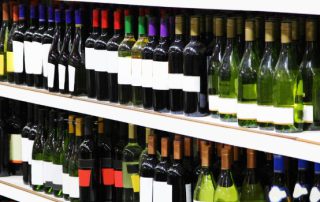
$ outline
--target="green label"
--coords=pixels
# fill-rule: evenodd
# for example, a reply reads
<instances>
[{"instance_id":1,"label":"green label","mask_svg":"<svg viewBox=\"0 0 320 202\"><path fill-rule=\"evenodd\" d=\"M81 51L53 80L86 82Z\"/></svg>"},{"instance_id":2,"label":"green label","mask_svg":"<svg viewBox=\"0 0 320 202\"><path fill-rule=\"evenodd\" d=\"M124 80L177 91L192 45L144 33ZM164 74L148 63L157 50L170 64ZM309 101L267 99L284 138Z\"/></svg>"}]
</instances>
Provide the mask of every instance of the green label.
<instances>
[{"instance_id":1,"label":"green label","mask_svg":"<svg viewBox=\"0 0 320 202\"><path fill-rule=\"evenodd\" d=\"M242 85L243 89L243 99L248 99L253 100L257 99L257 87L256 89L257 85L255 84L244 84Z\"/></svg>"}]
</instances>

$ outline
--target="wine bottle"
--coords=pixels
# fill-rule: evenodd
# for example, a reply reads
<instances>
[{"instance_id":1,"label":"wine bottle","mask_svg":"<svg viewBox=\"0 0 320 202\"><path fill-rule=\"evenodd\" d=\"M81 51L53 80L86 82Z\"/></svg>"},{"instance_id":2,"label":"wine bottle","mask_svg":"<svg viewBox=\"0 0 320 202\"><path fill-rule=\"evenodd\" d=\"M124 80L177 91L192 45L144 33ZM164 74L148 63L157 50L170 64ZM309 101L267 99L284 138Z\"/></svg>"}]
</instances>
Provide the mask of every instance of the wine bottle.
<instances>
[{"instance_id":1,"label":"wine bottle","mask_svg":"<svg viewBox=\"0 0 320 202\"><path fill-rule=\"evenodd\" d=\"M241 15L237 16L235 20L236 20L236 46L238 50L238 55L242 58L244 51L244 45L245 37L243 31L244 33L244 21L243 16L239 16Z\"/></svg>"},{"instance_id":2,"label":"wine bottle","mask_svg":"<svg viewBox=\"0 0 320 202\"><path fill-rule=\"evenodd\" d=\"M238 89L238 108L237 112L238 124L239 126L251 128L257 126L256 118L257 102L257 72L259 67L260 59L257 51L257 47L255 39L255 22L251 19L247 19L245 22L245 50L239 66Z\"/></svg>"},{"instance_id":3,"label":"wine bottle","mask_svg":"<svg viewBox=\"0 0 320 202\"><path fill-rule=\"evenodd\" d=\"M314 166L314 182L310 192L309 201L312 202L316 202L320 200L320 165L319 163L315 163Z\"/></svg>"},{"instance_id":4,"label":"wine bottle","mask_svg":"<svg viewBox=\"0 0 320 202\"><path fill-rule=\"evenodd\" d=\"M132 69L131 73L132 79L132 102L134 106L141 107L143 102L142 99L143 99L142 92L142 53L143 49L146 45L148 43L148 39L146 31L146 18L144 12L144 8L140 8L139 10L138 25L138 35L139 35L138 39L133 46L131 50L132 59L131 63Z\"/></svg>"},{"instance_id":5,"label":"wine bottle","mask_svg":"<svg viewBox=\"0 0 320 202\"><path fill-rule=\"evenodd\" d=\"M37 192L43 191L44 179L44 172L43 157L43 153L45 138L47 131L46 132L47 122L47 110L45 109L39 109L38 112L38 116L35 122L39 125L33 127L33 134L35 134L35 137L33 146L32 150L31 173L31 179L32 189L35 191L39 191Z\"/></svg>"},{"instance_id":6,"label":"wine bottle","mask_svg":"<svg viewBox=\"0 0 320 202\"><path fill-rule=\"evenodd\" d=\"M240 148L233 146L231 151L233 151L233 156L232 154L233 162L232 160L231 170L233 174L234 178L235 185L236 185L239 192L240 194L244 178L244 174L245 166L243 163L243 162L240 157Z\"/></svg>"},{"instance_id":7,"label":"wine bottle","mask_svg":"<svg viewBox=\"0 0 320 202\"><path fill-rule=\"evenodd\" d=\"M210 15L205 15L205 28L204 43L207 44L208 44L213 41L215 29L214 31L215 28L212 28L215 26L214 23L213 17ZM207 60L208 62L211 57L212 53L212 49L210 50L207 49L208 52L209 50L209 58L208 56Z\"/></svg>"},{"instance_id":8,"label":"wine bottle","mask_svg":"<svg viewBox=\"0 0 320 202\"><path fill-rule=\"evenodd\" d=\"M261 177L261 183L264 188L265 195L267 196L270 189L271 183L272 185L273 169L273 163L272 154L268 153L265 153L265 157L264 166L259 168L259 174Z\"/></svg>"},{"instance_id":9,"label":"wine bottle","mask_svg":"<svg viewBox=\"0 0 320 202\"><path fill-rule=\"evenodd\" d=\"M25 21L25 8L23 4L19 4L19 21L17 27L14 32L12 38L13 53L14 55L13 59L14 69L14 80L16 84L23 84L25 81L25 75L24 58L23 60L24 54L24 45L23 47L24 36L26 29L27 29Z\"/></svg>"},{"instance_id":10,"label":"wine bottle","mask_svg":"<svg viewBox=\"0 0 320 202\"><path fill-rule=\"evenodd\" d=\"M32 125L30 126L30 130L28 138L28 155L28 185L29 183L32 187L32 178L31 174L32 164L32 152L35 138L36 138L38 130L38 107L37 105L33 105L32 118Z\"/></svg>"},{"instance_id":11,"label":"wine bottle","mask_svg":"<svg viewBox=\"0 0 320 202\"><path fill-rule=\"evenodd\" d=\"M231 170L230 169L231 164L230 151L232 150L225 148L224 147L221 151L221 170L220 174L218 178L217 186L214 197L214 202L222 201L235 202L239 201L239 195L235 184L233 179Z\"/></svg>"},{"instance_id":12,"label":"wine bottle","mask_svg":"<svg viewBox=\"0 0 320 202\"><path fill-rule=\"evenodd\" d=\"M265 23L265 47L263 55L257 75L257 102L258 106L257 111L257 121L260 129L273 130L274 127L272 122L273 120L272 107L273 109L272 103L273 105L272 98L273 98L272 91L273 76L274 70L277 60L278 55L278 51L276 45L276 38L275 33L276 29L276 25L273 19L268 19Z\"/></svg>"},{"instance_id":13,"label":"wine bottle","mask_svg":"<svg viewBox=\"0 0 320 202\"><path fill-rule=\"evenodd\" d=\"M169 89L170 111L172 113L179 114L183 112L183 92L182 88L183 70L183 50L186 44L185 39L185 25L184 27L185 21L183 15L177 15L175 18L175 38L173 42L170 46L168 51L169 79Z\"/></svg>"},{"instance_id":14,"label":"wine bottle","mask_svg":"<svg viewBox=\"0 0 320 202\"><path fill-rule=\"evenodd\" d=\"M291 200L288 188L287 187L284 171L284 160L282 156L278 155L275 155L273 156L274 160L274 173L272 182L271 187L268 194L268 201L273 202L280 202L278 201L285 202L290 202Z\"/></svg>"},{"instance_id":15,"label":"wine bottle","mask_svg":"<svg viewBox=\"0 0 320 202\"><path fill-rule=\"evenodd\" d=\"M123 26L121 22L122 22L122 11L121 9L117 9L114 13L114 34L108 42L107 45L107 51L108 57L107 55L108 63L108 80L107 78L108 84L107 83L108 88L108 92L109 100L111 102L117 103L118 101L118 48L120 44L123 40Z\"/></svg>"},{"instance_id":16,"label":"wine bottle","mask_svg":"<svg viewBox=\"0 0 320 202\"><path fill-rule=\"evenodd\" d=\"M6 123L5 121L6 117L6 113L7 105L6 107L7 102L4 98L0 98L0 140L2 143L3 144L1 148L0 146L0 176L2 177L9 176L9 157L10 153L9 148L9 137L6 128Z\"/></svg>"},{"instance_id":17,"label":"wine bottle","mask_svg":"<svg viewBox=\"0 0 320 202\"><path fill-rule=\"evenodd\" d=\"M94 52L96 60L100 62L98 64L96 61L95 68L95 84L96 96L98 100L107 100L109 99L108 92L108 87L109 83L108 78L108 71L109 67L108 64L109 60L104 60L108 57L107 44L110 38L109 27L109 11L105 9L101 11L101 34L96 40L94 46ZM91 70L87 70L87 72L89 71Z\"/></svg>"},{"instance_id":18,"label":"wine bottle","mask_svg":"<svg viewBox=\"0 0 320 202\"><path fill-rule=\"evenodd\" d=\"M6 60L7 61L6 66L7 74L7 78L10 83L13 83L14 81L14 76L13 51L13 35L17 27L18 23L18 18L19 14L18 7L17 5L14 5L12 9L13 17L12 22L13 20L11 27L8 37L7 47Z\"/></svg>"},{"instance_id":19,"label":"wine bottle","mask_svg":"<svg viewBox=\"0 0 320 202\"><path fill-rule=\"evenodd\" d=\"M95 43L98 38L100 34L100 29L99 16L100 10L98 9L93 9L92 12L92 30L90 34L90 35L85 42L85 58L86 78L86 83L87 95L89 98L93 98L96 96L95 87L95 72L94 70L97 62L95 60L95 48L94 50Z\"/></svg>"},{"instance_id":20,"label":"wine bottle","mask_svg":"<svg viewBox=\"0 0 320 202\"><path fill-rule=\"evenodd\" d=\"M207 79L206 60L205 53L206 49L204 45L200 42L199 37L200 18L197 16L192 16L190 22L190 42L186 46L183 52L183 70L184 74L183 81L184 107L184 113L188 116L205 116L208 112L207 89Z\"/></svg>"},{"instance_id":21,"label":"wine bottle","mask_svg":"<svg viewBox=\"0 0 320 202\"><path fill-rule=\"evenodd\" d=\"M26 77L26 83L29 87L34 85L34 77L33 72L34 74L34 63L35 59L37 56L35 47L33 45L32 41L34 33L37 29L36 9L35 5L30 5L29 27L28 28L25 32L24 37L24 61Z\"/></svg>"},{"instance_id":22,"label":"wine bottle","mask_svg":"<svg viewBox=\"0 0 320 202\"><path fill-rule=\"evenodd\" d=\"M183 139L184 143L183 147L184 151L184 154L182 162L185 170L185 180L186 194L186 198L192 200L192 191L194 190L192 186L193 178L193 163L192 152L193 154L192 147L192 139L189 137L184 137Z\"/></svg>"},{"instance_id":23,"label":"wine bottle","mask_svg":"<svg viewBox=\"0 0 320 202\"><path fill-rule=\"evenodd\" d=\"M2 81L6 80L7 76L7 68L6 70L7 64L6 57L7 51L7 47L9 31L9 15L8 4L7 2L3 2L2 5L2 24L0 30L0 80Z\"/></svg>"},{"instance_id":24,"label":"wine bottle","mask_svg":"<svg viewBox=\"0 0 320 202\"><path fill-rule=\"evenodd\" d=\"M155 169L155 168L159 162L156 149L157 148L156 141L156 136L152 135L148 135L148 149L147 154L144 160L142 161L140 171L140 201L143 202L152 201L153 193L153 180Z\"/></svg>"},{"instance_id":25,"label":"wine bottle","mask_svg":"<svg viewBox=\"0 0 320 202\"><path fill-rule=\"evenodd\" d=\"M304 54L303 53L303 46L299 44L299 28L300 30L298 19L295 17L294 17L290 20L292 27L291 31L292 37L292 42L293 54L295 54L297 62L297 64L300 64L302 60Z\"/></svg>"},{"instance_id":26,"label":"wine bottle","mask_svg":"<svg viewBox=\"0 0 320 202\"><path fill-rule=\"evenodd\" d=\"M172 201L172 188L171 186L167 184L168 170L170 168L171 164L169 153L169 138L167 137L162 137L161 140L161 159L154 169L153 189L152 194L153 192L153 202ZM165 193L167 194L162 194Z\"/></svg>"},{"instance_id":27,"label":"wine bottle","mask_svg":"<svg viewBox=\"0 0 320 202\"><path fill-rule=\"evenodd\" d=\"M43 86L43 63L42 59L43 50L42 39L46 30L46 26L45 7L42 3L38 6L39 18L38 27L34 32L32 39L32 44L35 52L34 55L38 56L33 58L33 62L34 86L38 88L42 88Z\"/></svg>"},{"instance_id":28,"label":"wine bottle","mask_svg":"<svg viewBox=\"0 0 320 202\"><path fill-rule=\"evenodd\" d=\"M134 37L132 23L132 16L129 9L125 9L125 36L123 40L119 46L118 51L118 93L119 103L122 104L130 105L132 98L132 89L131 85L132 81L131 73L132 69L131 67L132 63L131 58L131 49L134 44L136 41Z\"/></svg>"},{"instance_id":29,"label":"wine bottle","mask_svg":"<svg viewBox=\"0 0 320 202\"><path fill-rule=\"evenodd\" d=\"M60 53L61 44L62 38L61 40L62 35L61 20L61 12L59 9L55 9L55 27L52 44L49 53L48 57L47 72L48 76L47 83L49 91L50 92L58 92L59 86L58 65Z\"/></svg>"},{"instance_id":30,"label":"wine bottle","mask_svg":"<svg viewBox=\"0 0 320 202\"><path fill-rule=\"evenodd\" d=\"M213 202L214 196L215 195L216 183L212 171L211 173L210 164L210 146L205 144L204 143L201 147L201 166L196 185L194 190L194 194L193 201L195 202L200 201L209 202Z\"/></svg>"},{"instance_id":31,"label":"wine bottle","mask_svg":"<svg viewBox=\"0 0 320 202\"><path fill-rule=\"evenodd\" d=\"M312 101L317 99L313 93L316 92L317 84L314 80L315 76L317 73L320 60L317 56L319 53L318 47L316 46L317 42L316 38L317 34L317 24L315 19L307 19L306 24L306 47L305 51L300 67L303 83L303 90L304 94L303 101L303 120L304 124L303 129L306 130L317 128L317 112L314 112L314 106L317 110L317 103Z\"/></svg>"},{"instance_id":32,"label":"wine bottle","mask_svg":"<svg viewBox=\"0 0 320 202\"><path fill-rule=\"evenodd\" d=\"M48 70L47 72L48 66L48 59L49 53L53 40L55 27L54 18L54 12L52 6L49 6L47 10L48 18L48 24L47 29L44 33L42 39L42 54L43 72L43 84L44 88L48 89Z\"/></svg>"},{"instance_id":33,"label":"wine bottle","mask_svg":"<svg viewBox=\"0 0 320 202\"><path fill-rule=\"evenodd\" d=\"M221 163L221 149L223 148L223 144L219 143L215 143L215 150L214 150L216 158L214 161L213 166L213 172L215 179L218 179L220 173Z\"/></svg>"},{"instance_id":34,"label":"wine bottle","mask_svg":"<svg viewBox=\"0 0 320 202\"><path fill-rule=\"evenodd\" d=\"M293 201L308 201L309 197L310 189L310 185L308 182L308 162L304 160L300 160L299 158L298 163L298 173L296 183L294 187L293 196Z\"/></svg>"},{"instance_id":35,"label":"wine bottle","mask_svg":"<svg viewBox=\"0 0 320 202\"><path fill-rule=\"evenodd\" d=\"M148 109L152 109L153 102L152 81L152 76L153 54L154 50L158 44L158 40L156 26L156 18L151 16L148 19L148 42L142 51L142 68L141 72L142 76L142 80L143 108Z\"/></svg>"},{"instance_id":36,"label":"wine bottle","mask_svg":"<svg viewBox=\"0 0 320 202\"><path fill-rule=\"evenodd\" d=\"M84 79L85 75L84 52L84 48L82 23L81 12L83 12L79 9L75 11L75 22L76 24L75 35L72 46L68 63L68 73L69 79L68 77L69 85L69 91L73 95L79 95L83 93L85 93L85 81L84 83L85 77Z\"/></svg>"},{"instance_id":37,"label":"wine bottle","mask_svg":"<svg viewBox=\"0 0 320 202\"><path fill-rule=\"evenodd\" d=\"M169 109L169 97L168 74L168 51L170 43L169 37L168 26L168 20L166 16L161 16L160 29L160 39L158 44L153 52L152 73L152 84L153 110L159 112L167 112Z\"/></svg>"},{"instance_id":38,"label":"wine bottle","mask_svg":"<svg viewBox=\"0 0 320 202\"><path fill-rule=\"evenodd\" d=\"M258 177L258 173L256 171L256 152L253 150L247 149L247 168L245 176L243 182L241 192L241 197L240 201L245 201L243 202L252 201L261 201L261 202L265 201L265 198L263 189L261 185Z\"/></svg>"},{"instance_id":39,"label":"wine bottle","mask_svg":"<svg viewBox=\"0 0 320 202\"><path fill-rule=\"evenodd\" d=\"M63 94L69 93L68 92L69 83L68 80L68 62L72 44L74 31L74 27L72 25L72 10L68 8L65 12L65 33L63 41L59 58L58 71L59 79L59 92Z\"/></svg>"},{"instance_id":40,"label":"wine bottle","mask_svg":"<svg viewBox=\"0 0 320 202\"><path fill-rule=\"evenodd\" d=\"M139 201L139 158L142 151L142 149L138 143L137 142L137 136L136 129L137 129L135 125L129 124L129 128L128 130L129 136L129 140L128 144L124 147L123 152L122 173L123 171L123 191L122 200L125 201Z\"/></svg>"},{"instance_id":41,"label":"wine bottle","mask_svg":"<svg viewBox=\"0 0 320 202\"><path fill-rule=\"evenodd\" d=\"M215 17L214 23L215 29L215 37L213 49L212 54L209 61L208 78L208 90L209 108L210 114L214 117L218 117L219 101L219 93L218 89L219 85L218 86L219 70L221 64L223 53L225 49L224 23L224 18L220 17Z\"/></svg>"},{"instance_id":42,"label":"wine bottle","mask_svg":"<svg viewBox=\"0 0 320 202\"><path fill-rule=\"evenodd\" d=\"M81 118L76 118L75 121L76 132L75 133L75 141L72 150L71 156L70 156L68 169L69 175L69 181L68 186L70 186L69 189L69 196L70 202L79 202L80 193L79 182L79 174L78 170L79 166L79 162L78 162L80 154L79 155L80 151L79 149L82 142L83 136L82 138L83 130L83 119Z\"/></svg>"},{"instance_id":43,"label":"wine bottle","mask_svg":"<svg viewBox=\"0 0 320 202\"><path fill-rule=\"evenodd\" d=\"M278 61L275 68L273 79L273 113L278 114L278 116L274 116L273 119L276 131L287 132L295 132L302 131L303 119L303 83L300 72L298 70L297 59L294 54L291 42L291 22L282 21L281 24L281 49Z\"/></svg>"},{"instance_id":44,"label":"wine bottle","mask_svg":"<svg viewBox=\"0 0 320 202\"><path fill-rule=\"evenodd\" d=\"M87 202L93 202L97 200L98 179L97 160L97 153L95 145L93 138L95 135L92 129L93 127L93 117L89 116L85 116L85 130L83 140L79 147L79 158L78 163L79 161L78 170L79 177L80 195L80 201Z\"/></svg>"}]
</instances>

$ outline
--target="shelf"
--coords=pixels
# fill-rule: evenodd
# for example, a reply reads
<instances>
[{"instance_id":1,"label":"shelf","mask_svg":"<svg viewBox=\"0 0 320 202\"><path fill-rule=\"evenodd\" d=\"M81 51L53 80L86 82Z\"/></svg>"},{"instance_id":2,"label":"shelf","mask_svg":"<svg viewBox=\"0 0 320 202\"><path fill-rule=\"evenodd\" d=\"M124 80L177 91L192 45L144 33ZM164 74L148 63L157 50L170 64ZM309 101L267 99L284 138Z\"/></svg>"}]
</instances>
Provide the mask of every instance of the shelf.
<instances>
[{"instance_id":1,"label":"shelf","mask_svg":"<svg viewBox=\"0 0 320 202\"><path fill-rule=\"evenodd\" d=\"M48 195L43 192L36 192L32 190L30 186L23 183L22 176L11 176L9 177L0 177L0 195L4 196L11 199L21 202L63 202L66 200L56 198L52 195Z\"/></svg>"},{"instance_id":2,"label":"shelf","mask_svg":"<svg viewBox=\"0 0 320 202\"><path fill-rule=\"evenodd\" d=\"M201 9L213 9L224 10L247 11L255 11L274 12L287 13L308 14L312 14L316 15L320 14L320 10L318 6L319 2L315 0L297 1L299 0L291 1L285 1L271 0L267 1L245 0L222 0L224 1L216 0L196 0L198 1L190 0L128 0L75 0L79 2L104 3L116 4L135 5L145 6L162 7L188 8ZM73 0L61 0L64 1L75 1Z\"/></svg>"},{"instance_id":3,"label":"shelf","mask_svg":"<svg viewBox=\"0 0 320 202\"><path fill-rule=\"evenodd\" d=\"M175 115L167 113L159 113L149 110L94 100L84 97L72 97L69 95L62 95L58 93L49 93L45 90L11 84L0 82L0 96L46 106L72 111L95 116L134 124L184 135L237 146L247 148L303 159L311 161L320 162L320 132L316 131L309 131L300 133L286 134L278 133L271 131L265 131L254 129L241 128L235 123L226 123L208 116L199 118L188 117L181 115Z\"/></svg>"}]
</instances>

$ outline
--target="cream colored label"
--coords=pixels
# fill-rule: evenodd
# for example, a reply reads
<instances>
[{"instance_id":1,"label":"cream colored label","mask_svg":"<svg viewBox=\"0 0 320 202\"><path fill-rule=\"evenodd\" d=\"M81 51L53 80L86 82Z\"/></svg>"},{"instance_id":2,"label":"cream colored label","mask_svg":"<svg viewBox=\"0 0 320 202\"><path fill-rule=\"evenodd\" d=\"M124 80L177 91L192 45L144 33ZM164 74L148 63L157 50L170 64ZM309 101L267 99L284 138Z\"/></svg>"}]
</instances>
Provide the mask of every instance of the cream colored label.
<instances>
[{"instance_id":1,"label":"cream colored label","mask_svg":"<svg viewBox=\"0 0 320 202\"><path fill-rule=\"evenodd\" d=\"M94 64L93 66L95 69L95 71L102 72L108 72L108 51L104 50L94 50L94 55L91 57L95 57L93 59Z\"/></svg>"},{"instance_id":2,"label":"cream colored label","mask_svg":"<svg viewBox=\"0 0 320 202\"><path fill-rule=\"evenodd\" d=\"M219 109L219 95L209 95L209 110L212 111L218 111Z\"/></svg>"},{"instance_id":3,"label":"cream colored label","mask_svg":"<svg viewBox=\"0 0 320 202\"><path fill-rule=\"evenodd\" d=\"M270 202L278 202L287 197L287 195L285 191L284 190L280 190L279 187L273 186L270 191L268 197L269 195L269 198Z\"/></svg>"},{"instance_id":4,"label":"cream colored label","mask_svg":"<svg viewBox=\"0 0 320 202\"><path fill-rule=\"evenodd\" d=\"M69 190L69 194L71 198L79 198L79 178L77 177L71 177L70 175L69 180L69 184L70 188Z\"/></svg>"},{"instance_id":5,"label":"cream colored label","mask_svg":"<svg viewBox=\"0 0 320 202\"><path fill-rule=\"evenodd\" d=\"M131 63L131 57L118 57L118 84L127 85L131 85L132 81L132 77L131 76L132 72Z\"/></svg>"},{"instance_id":6,"label":"cream colored label","mask_svg":"<svg viewBox=\"0 0 320 202\"><path fill-rule=\"evenodd\" d=\"M69 90L70 92L74 92L75 82L75 67L69 65L68 68L69 85Z\"/></svg>"},{"instance_id":7,"label":"cream colored label","mask_svg":"<svg viewBox=\"0 0 320 202\"><path fill-rule=\"evenodd\" d=\"M181 73L182 74L176 73L170 73L168 74L169 82L169 88L172 89L182 90L183 86L183 74Z\"/></svg>"},{"instance_id":8,"label":"cream colored label","mask_svg":"<svg viewBox=\"0 0 320 202\"><path fill-rule=\"evenodd\" d=\"M24 44L21 42L17 41L13 41L13 52L14 56L13 58L14 72L17 73L22 73L24 68L23 62L24 54Z\"/></svg>"},{"instance_id":9,"label":"cream colored label","mask_svg":"<svg viewBox=\"0 0 320 202\"><path fill-rule=\"evenodd\" d=\"M309 199L310 201L311 202L318 202L320 199L320 191L317 187L313 187L311 190Z\"/></svg>"},{"instance_id":10,"label":"cream colored label","mask_svg":"<svg viewBox=\"0 0 320 202\"><path fill-rule=\"evenodd\" d=\"M303 108L303 121L306 123L313 123L313 106L311 105L304 105Z\"/></svg>"},{"instance_id":11,"label":"cream colored label","mask_svg":"<svg viewBox=\"0 0 320 202\"><path fill-rule=\"evenodd\" d=\"M118 52L116 51L107 51L107 55L108 71L110 73L118 73Z\"/></svg>"},{"instance_id":12,"label":"cream colored label","mask_svg":"<svg viewBox=\"0 0 320 202\"><path fill-rule=\"evenodd\" d=\"M42 57L38 57L42 55L42 44L38 42L32 42L33 48L34 53L31 53L33 60L33 65L32 69L34 74L39 75L41 75L43 71L43 64Z\"/></svg>"},{"instance_id":13,"label":"cream colored label","mask_svg":"<svg viewBox=\"0 0 320 202\"><path fill-rule=\"evenodd\" d=\"M194 92L199 93L200 91L200 76L184 76L183 79L183 91L188 92Z\"/></svg>"},{"instance_id":14,"label":"cream colored label","mask_svg":"<svg viewBox=\"0 0 320 202\"><path fill-rule=\"evenodd\" d=\"M51 44L43 44L42 47L42 60L43 66L42 64L43 70L43 76L46 77L48 76L47 70L48 58L51 46Z\"/></svg>"},{"instance_id":15,"label":"cream colored label","mask_svg":"<svg viewBox=\"0 0 320 202\"><path fill-rule=\"evenodd\" d=\"M236 114L237 112L237 99L235 98L221 98L220 96L219 101L219 107L218 107L220 115L221 114Z\"/></svg>"},{"instance_id":16,"label":"cream colored label","mask_svg":"<svg viewBox=\"0 0 320 202\"><path fill-rule=\"evenodd\" d=\"M132 86L141 86L142 84L142 59L132 59L131 68L132 66L132 75L131 73L132 79Z\"/></svg>"},{"instance_id":17,"label":"cream colored label","mask_svg":"<svg viewBox=\"0 0 320 202\"><path fill-rule=\"evenodd\" d=\"M69 174L67 173L63 173L62 176L62 183L63 187L62 185L63 191L64 194L69 194L69 185L68 187Z\"/></svg>"},{"instance_id":18,"label":"cream colored label","mask_svg":"<svg viewBox=\"0 0 320 202\"><path fill-rule=\"evenodd\" d=\"M152 88L156 90L167 90L169 89L169 85L168 78L169 80L168 66L168 62L153 61L152 66L152 75L153 73L152 80Z\"/></svg>"},{"instance_id":19,"label":"cream colored label","mask_svg":"<svg viewBox=\"0 0 320 202\"><path fill-rule=\"evenodd\" d=\"M257 107L257 121L263 123L269 123L273 122L274 113L273 112L273 106L259 105Z\"/></svg>"},{"instance_id":20,"label":"cream colored label","mask_svg":"<svg viewBox=\"0 0 320 202\"><path fill-rule=\"evenodd\" d=\"M10 137L10 161L12 161L14 163L21 163L22 161L22 150L21 152L22 146L22 139L21 134L11 134Z\"/></svg>"},{"instance_id":21,"label":"cream colored label","mask_svg":"<svg viewBox=\"0 0 320 202\"><path fill-rule=\"evenodd\" d=\"M95 52L94 48L85 48L85 68L88 70L94 70L95 68Z\"/></svg>"},{"instance_id":22,"label":"cream colored label","mask_svg":"<svg viewBox=\"0 0 320 202\"><path fill-rule=\"evenodd\" d=\"M60 90L64 90L65 86L65 73L66 67L64 65L60 64L58 66L59 84L59 88Z\"/></svg>"},{"instance_id":23,"label":"cream colored label","mask_svg":"<svg viewBox=\"0 0 320 202\"><path fill-rule=\"evenodd\" d=\"M258 118L256 116L257 108L257 104L250 104L242 103L238 103L237 108L237 115L238 119L250 120Z\"/></svg>"},{"instance_id":24,"label":"cream colored label","mask_svg":"<svg viewBox=\"0 0 320 202\"><path fill-rule=\"evenodd\" d=\"M54 87L55 71L55 65L51 63L48 63L47 66L48 83L48 85L49 88L53 88Z\"/></svg>"},{"instance_id":25,"label":"cream colored label","mask_svg":"<svg viewBox=\"0 0 320 202\"><path fill-rule=\"evenodd\" d=\"M153 60L144 60L143 58L142 63L142 67L141 71L142 77L142 87L151 88L152 88L152 82L153 80L152 75L153 77L152 72Z\"/></svg>"},{"instance_id":26,"label":"cream colored label","mask_svg":"<svg viewBox=\"0 0 320 202\"><path fill-rule=\"evenodd\" d=\"M274 108L274 112L273 119L275 124L281 125L294 124L294 110L293 108L275 107Z\"/></svg>"},{"instance_id":27,"label":"cream colored label","mask_svg":"<svg viewBox=\"0 0 320 202\"><path fill-rule=\"evenodd\" d=\"M167 182L163 182L153 181L153 202L172 202L172 186L167 184Z\"/></svg>"},{"instance_id":28,"label":"cream colored label","mask_svg":"<svg viewBox=\"0 0 320 202\"><path fill-rule=\"evenodd\" d=\"M297 183L294 188L293 197L294 198L298 198L304 195L307 195L308 193L308 191L306 187L302 187L299 183Z\"/></svg>"},{"instance_id":29,"label":"cream colored label","mask_svg":"<svg viewBox=\"0 0 320 202\"><path fill-rule=\"evenodd\" d=\"M41 160L32 160L31 172L32 180L31 178L32 185L43 185L44 181L43 176L44 173L43 168L43 161Z\"/></svg>"},{"instance_id":30,"label":"cream colored label","mask_svg":"<svg viewBox=\"0 0 320 202\"><path fill-rule=\"evenodd\" d=\"M153 178L140 177L140 202L152 202L152 198L153 182Z\"/></svg>"}]
</instances>

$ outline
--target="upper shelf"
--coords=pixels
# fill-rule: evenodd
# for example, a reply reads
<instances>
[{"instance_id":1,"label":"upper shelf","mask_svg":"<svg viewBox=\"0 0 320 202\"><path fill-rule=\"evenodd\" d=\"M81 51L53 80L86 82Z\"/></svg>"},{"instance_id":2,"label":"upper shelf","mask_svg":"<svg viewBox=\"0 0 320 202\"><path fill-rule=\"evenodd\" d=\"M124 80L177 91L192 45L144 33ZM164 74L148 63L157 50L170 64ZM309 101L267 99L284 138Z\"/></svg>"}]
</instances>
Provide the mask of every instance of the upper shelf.
<instances>
[{"instance_id":1,"label":"upper shelf","mask_svg":"<svg viewBox=\"0 0 320 202\"><path fill-rule=\"evenodd\" d=\"M268 1L244 0L186 0L75 0L79 2L104 3L116 4L135 5L145 6L164 7L188 8L201 9L213 9L224 10L247 11L259 11L270 12L289 13L306 14L310 14L319 15L320 13L319 2L315 0L297 1L299 0L289 1L270 0ZM64 1L75 1L73 0L61 0Z\"/></svg>"}]
</instances>

